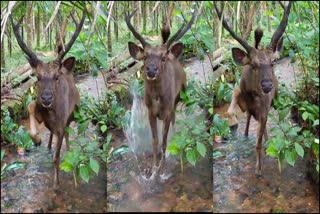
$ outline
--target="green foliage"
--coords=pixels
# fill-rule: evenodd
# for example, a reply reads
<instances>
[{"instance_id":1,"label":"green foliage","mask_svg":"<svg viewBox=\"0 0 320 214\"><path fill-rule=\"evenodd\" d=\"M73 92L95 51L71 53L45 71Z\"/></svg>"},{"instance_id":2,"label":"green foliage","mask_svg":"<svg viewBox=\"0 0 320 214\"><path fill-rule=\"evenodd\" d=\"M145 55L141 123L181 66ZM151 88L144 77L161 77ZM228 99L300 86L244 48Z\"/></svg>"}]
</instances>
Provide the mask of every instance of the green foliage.
<instances>
[{"instance_id":1,"label":"green foliage","mask_svg":"<svg viewBox=\"0 0 320 214\"><path fill-rule=\"evenodd\" d=\"M296 96L292 93L282 84L280 84L279 93L278 97L274 101L274 105L279 111L279 116L277 119L274 115L269 115L269 118L277 124L275 127L271 128L271 133L272 137L268 141L267 154L274 157L278 158L279 171L281 171L281 165L283 160L286 160L290 165L294 166L296 160L299 156L303 159L306 149L311 149L315 156L317 161L316 165L317 171L319 168L319 140L310 130L314 125L319 126L317 124L319 120L319 109L313 105L306 101L302 102L298 102ZM290 111L294 107L298 108L303 118L309 122L309 128L302 130L302 128L294 124L289 120L288 115Z\"/></svg>"},{"instance_id":2,"label":"green foliage","mask_svg":"<svg viewBox=\"0 0 320 214\"><path fill-rule=\"evenodd\" d=\"M221 77L215 81L214 86L214 93L213 100L214 106L220 106L224 104L225 103L227 103L231 102L232 96L233 91L234 87L233 85L225 81L224 75L221 75Z\"/></svg>"},{"instance_id":3,"label":"green foliage","mask_svg":"<svg viewBox=\"0 0 320 214\"><path fill-rule=\"evenodd\" d=\"M15 144L20 147L28 149L31 148L32 144L32 140L30 135L28 131L25 131L23 126L20 126L15 123L10 116L10 114L7 108L2 108L1 111L1 136L4 140L4 141Z\"/></svg>"},{"instance_id":4,"label":"green foliage","mask_svg":"<svg viewBox=\"0 0 320 214\"><path fill-rule=\"evenodd\" d=\"M100 130L102 134L105 134L108 128L113 127L122 127L122 119L125 113L125 109L119 103L117 98L114 93L110 92L111 93L104 93L100 99L95 99L91 96L85 95L81 97L80 107L74 113L75 121L79 123L78 134L82 133L86 129L89 124L89 120L93 122L93 124L98 124Z\"/></svg>"},{"instance_id":5,"label":"green foliage","mask_svg":"<svg viewBox=\"0 0 320 214\"><path fill-rule=\"evenodd\" d=\"M97 76L100 68L106 69L107 67L107 62L108 56L106 48L103 45L96 35L92 36L90 42L88 46L86 44L87 39L88 41L88 36L89 32L80 32L79 36L73 45L72 48L68 54L72 55L72 56L76 57L77 61L76 70L77 73L90 72L94 75L92 76ZM74 28L69 27L71 28L67 28L67 30L74 31ZM105 40L105 38L102 39Z\"/></svg>"},{"instance_id":6,"label":"green foliage","mask_svg":"<svg viewBox=\"0 0 320 214\"><path fill-rule=\"evenodd\" d=\"M93 173L98 174L100 167L98 159L102 159L105 163L107 160L107 151L105 146L102 146L102 149L100 149L98 138L94 135L92 139L88 139L83 136L79 136L73 141L68 142L69 145L74 145L72 150L68 151L60 165L61 169L67 172L73 172L75 185L77 186L77 180L79 176L86 182L88 182ZM74 134L69 130L73 129L68 129L69 134Z\"/></svg>"},{"instance_id":7,"label":"green foliage","mask_svg":"<svg viewBox=\"0 0 320 214\"><path fill-rule=\"evenodd\" d=\"M183 170L183 164L185 161L185 159L194 166L201 156L205 157L207 153L207 146L212 145L212 140L210 140L210 135L207 131L207 127L204 123L204 117L200 117L196 120L180 120L176 123L184 128L174 134L171 140L171 144L167 147L168 152L174 155L180 155L181 167L182 172Z\"/></svg>"},{"instance_id":8,"label":"green foliage","mask_svg":"<svg viewBox=\"0 0 320 214\"><path fill-rule=\"evenodd\" d=\"M224 118L219 118L221 117L217 114L215 114L213 118L213 125L210 129L211 133L213 133L213 135L217 135L221 137L221 138L225 138L231 135L231 131L228 124L228 120Z\"/></svg>"},{"instance_id":9,"label":"green foliage","mask_svg":"<svg viewBox=\"0 0 320 214\"><path fill-rule=\"evenodd\" d=\"M208 109L208 111L213 108L213 104L212 99L213 95L213 85L209 83L201 84L200 81L194 79L190 79L188 83L185 91L181 91L180 93L180 97L181 101L186 107L186 114L189 115L194 112L195 108L198 106L205 109Z\"/></svg>"},{"instance_id":10,"label":"green foliage","mask_svg":"<svg viewBox=\"0 0 320 214\"><path fill-rule=\"evenodd\" d=\"M24 127L22 126L20 126L15 134L15 138L13 142L18 146L18 147L27 149L31 148L32 144L32 140L29 132L24 130Z\"/></svg>"},{"instance_id":11,"label":"green foliage","mask_svg":"<svg viewBox=\"0 0 320 214\"><path fill-rule=\"evenodd\" d=\"M6 108L1 108L1 136L4 140L5 141L10 142L10 143L14 142L15 136L15 131L18 127L18 125L17 124L13 122L12 117L11 119L10 114Z\"/></svg>"}]
</instances>

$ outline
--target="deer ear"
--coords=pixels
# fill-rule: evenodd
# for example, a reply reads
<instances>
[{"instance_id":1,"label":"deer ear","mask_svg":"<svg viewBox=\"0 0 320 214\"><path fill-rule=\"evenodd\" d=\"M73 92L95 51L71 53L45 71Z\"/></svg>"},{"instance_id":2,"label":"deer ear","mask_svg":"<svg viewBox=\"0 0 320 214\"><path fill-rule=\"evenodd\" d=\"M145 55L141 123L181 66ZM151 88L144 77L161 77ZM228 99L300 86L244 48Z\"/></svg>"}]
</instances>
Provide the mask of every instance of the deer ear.
<instances>
[{"instance_id":1,"label":"deer ear","mask_svg":"<svg viewBox=\"0 0 320 214\"><path fill-rule=\"evenodd\" d=\"M236 64L241 65L245 65L249 63L250 61L250 60L247 53L244 51L238 48L232 48L232 56Z\"/></svg>"},{"instance_id":2,"label":"deer ear","mask_svg":"<svg viewBox=\"0 0 320 214\"><path fill-rule=\"evenodd\" d=\"M182 43L179 43L175 44L175 45L171 47L170 52L172 54L177 58L179 58L181 55L183 51L183 45Z\"/></svg>"},{"instance_id":3,"label":"deer ear","mask_svg":"<svg viewBox=\"0 0 320 214\"><path fill-rule=\"evenodd\" d=\"M75 65L75 57L71 57L67 58L67 59L63 61L62 65L68 72L72 72L73 69Z\"/></svg>"},{"instance_id":4,"label":"deer ear","mask_svg":"<svg viewBox=\"0 0 320 214\"><path fill-rule=\"evenodd\" d=\"M144 54L144 50L140 47L134 43L132 42L128 42L129 51L131 56L132 57L137 60L139 60L143 59Z\"/></svg>"}]
</instances>

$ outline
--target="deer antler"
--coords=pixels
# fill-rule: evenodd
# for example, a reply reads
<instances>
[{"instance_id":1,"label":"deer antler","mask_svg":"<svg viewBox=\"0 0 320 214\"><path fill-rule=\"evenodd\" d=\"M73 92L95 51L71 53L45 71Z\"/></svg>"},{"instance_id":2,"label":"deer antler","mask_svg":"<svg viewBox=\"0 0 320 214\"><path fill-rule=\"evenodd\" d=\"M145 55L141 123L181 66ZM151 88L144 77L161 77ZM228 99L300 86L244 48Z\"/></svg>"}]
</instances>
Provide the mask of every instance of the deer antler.
<instances>
[{"instance_id":1,"label":"deer antler","mask_svg":"<svg viewBox=\"0 0 320 214\"><path fill-rule=\"evenodd\" d=\"M285 10L281 21L277 29L273 35L269 46L273 50L275 50L278 43L280 39L283 34L288 23L288 18L292 4L292 2L291 0L286 8L285 8L283 4L280 1L280 4L284 9Z\"/></svg>"},{"instance_id":2,"label":"deer antler","mask_svg":"<svg viewBox=\"0 0 320 214\"><path fill-rule=\"evenodd\" d=\"M167 48L168 50L173 43L174 42L178 40L189 30L195 19L196 15L196 5L195 3L194 8L193 14L191 20L186 24L188 25L183 24L181 28L164 44Z\"/></svg>"},{"instance_id":3,"label":"deer antler","mask_svg":"<svg viewBox=\"0 0 320 214\"><path fill-rule=\"evenodd\" d=\"M143 47L150 46L150 44L146 42L144 38L136 31L130 22L130 20L135 13L136 13L137 9L135 9L131 14L127 13L125 15L125 20L127 25L129 29L133 34L135 38L139 40Z\"/></svg>"},{"instance_id":4,"label":"deer antler","mask_svg":"<svg viewBox=\"0 0 320 214\"><path fill-rule=\"evenodd\" d=\"M230 33L232 37L238 41L246 50L248 53L253 51L255 48L249 45L247 42L237 35L235 33L229 26L224 18L223 17L222 23L225 29ZM214 6L217 14L220 20L221 20L222 16L222 13L224 5L223 4L222 9L220 12L219 10L216 2L214 0Z\"/></svg>"},{"instance_id":5,"label":"deer antler","mask_svg":"<svg viewBox=\"0 0 320 214\"><path fill-rule=\"evenodd\" d=\"M81 30L84 23L87 11L85 3L84 6L82 18L79 24L77 23L72 15L71 13L71 15L76 25L76 30L68 44L66 45L64 50L60 51L56 60L56 61L61 62L63 58L67 53L70 49L78 36Z\"/></svg>"},{"instance_id":6,"label":"deer antler","mask_svg":"<svg viewBox=\"0 0 320 214\"><path fill-rule=\"evenodd\" d=\"M29 62L32 67L35 67L41 62L36 55L36 54L31 51L26 45L23 41L20 35L19 31L19 27L23 19L23 17L21 17L21 18L16 25L14 24L13 19L11 14L10 16L10 20L13 28L14 34L20 47L24 52L27 56L26 56Z\"/></svg>"}]
</instances>

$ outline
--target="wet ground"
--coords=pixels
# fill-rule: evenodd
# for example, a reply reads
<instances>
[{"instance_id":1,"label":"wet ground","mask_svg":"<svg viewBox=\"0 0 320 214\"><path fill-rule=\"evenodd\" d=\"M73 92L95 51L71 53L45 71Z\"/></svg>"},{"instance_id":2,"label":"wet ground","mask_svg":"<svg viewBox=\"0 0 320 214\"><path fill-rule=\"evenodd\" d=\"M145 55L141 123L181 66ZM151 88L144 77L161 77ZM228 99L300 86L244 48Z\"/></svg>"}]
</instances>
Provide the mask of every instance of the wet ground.
<instances>
[{"instance_id":1,"label":"wet ground","mask_svg":"<svg viewBox=\"0 0 320 214\"><path fill-rule=\"evenodd\" d=\"M239 122L239 126L236 135L225 144L214 144L214 148L222 152L225 155L213 161L213 212L242 212L246 213L251 212L293 212L304 213L308 212L319 213L319 196L314 189L319 187L312 184L307 176L307 172L306 161L299 158L294 168L283 161L282 172L279 174L277 159L267 156L263 152L262 159L262 170L263 174L262 178L257 178L254 173L255 169L256 156L255 149L255 138L257 123L254 119L251 119L248 138L244 137L246 118L245 113L240 113L238 118ZM289 63L290 59L287 58L282 60L276 68L276 74L279 80L285 83L291 87L294 87L298 70ZM229 105L226 105L219 108L215 108L215 112L221 115L224 115ZM268 130L274 125L269 119L267 124ZM274 110L271 114L277 114Z\"/></svg>"},{"instance_id":2,"label":"wet ground","mask_svg":"<svg viewBox=\"0 0 320 214\"><path fill-rule=\"evenodd\" d=\"M5 179L1 179L1 212L10 213L28 213L37 212L60 213L104 213L107 211L106 194L106 168L104 163L100 163L100 170L98 176L91 176L89 183L84 183L80 177L78 180L78 185L76 189L72 173L67 173L61 170L59 176L61 185L60 190L56 191L52 190L54 169L53 166L53 157L55 146L55 136L53 139L53 151L50 153L47 149L47 144L49 137L49 132L42 123L38 128L41 134L42 142L42 146L33 148L23 156L18 155L15 147L6 147L6 153L3 162L8 164L18 162L24 163L25 167L8 173ZM103 89L104 84L101 76L97 80L89 76L80 79L77 85L80 89L80 94L86 91L95 97L99 94L96 88ZM95 127L91 124L86 132L86 136L91 136L95 131ZM65 142L64 141L61 149L60 158L62 159L66 152ZM29 122L26 120L19 122L29 130ZM77 124L71 122L71 126L77 134ZM71 135L70 140L76 137Z\"/></svg>"}]
</instances>

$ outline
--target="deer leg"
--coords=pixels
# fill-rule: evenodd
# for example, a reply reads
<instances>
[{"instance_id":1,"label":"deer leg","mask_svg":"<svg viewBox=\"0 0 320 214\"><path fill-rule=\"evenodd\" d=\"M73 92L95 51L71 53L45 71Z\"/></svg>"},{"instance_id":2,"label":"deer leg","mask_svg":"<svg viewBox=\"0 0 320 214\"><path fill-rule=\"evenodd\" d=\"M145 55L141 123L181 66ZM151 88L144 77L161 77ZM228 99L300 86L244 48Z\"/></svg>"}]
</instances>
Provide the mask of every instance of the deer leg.
<instances>
[{"instance_id":1,"label":"deer leg","mask_svg":"<svg viewBox=\"0 0 320 214\"><path fill-rule=\"evenodd\" d=\"M51 150L52 146L53 133L51 132L50 131L50 136L47 148L50 150Z\"/></svg>"},{"instance_id":2,"label":"deer leg","mask_svg":"<svg viewBox=\"0 0 320 214\"><path fill-rule=\"evenodd\" d=\"M165 156L167 144L167 137L170 125L171 119L172 121L171 117L167 117L164 121L163 131L162 146L162 155L160 163L160 169L163 169L165 164Z\"/></svg>"},{"instance_id":3,"label":"deer leg","mask_svg":"<svg viewBox=\"0 0 320 214\"><path fill-rule=\"evenodd\" d=\"M251 116L252 116L247 110L247 119L246 123L245 136L248 137L249 128Z\"/></svg>"},{"instance_id":4,"label":"deer leg","mask_svg":"<svg viewBox=\"0 0 320 214\"><path fill-rule=\"evenodd\" d=\"M153 140L152 144L153 142L153 167L156 167L157 163L157 153L158 141L157 124L156 116L154 116L150 111L149 114L149 121L152 133Z\"/></svg>"},{"instance_id":5,"label":"deer leg","mask_svg":"<svg viewBox=\"0 0 320 214\"><path fill-rule=\"evenodd\" d=\"M32 139L36 146L40 146L41 144L41 139L38 135L37 128L36 123L37 125L37 121L35 116L36 112L36 103L37 102L33 101L28 105L29 118L30 124L30 135Z\"/></svg>"},{"instance_id":6,"label":"deer leg","mask_svg":"<svg viewBox=\"0 0 320 214\"><path fill-rule=\"evenodd\" d=\"M256 163L256 173L257 175L261 175L261 156L262 140L263 134L265 130L266 126L266 118L261 118L261 121L260 119L257 131L256 148L256 156L257 154Z\"/></svg>"},{"instance_id":7,"label":"deer leg","mask_svg":"<svg viewBox=\"0 0 320 214\"><path fill-rule=\"evenodd\" d=\"M60 132L60 133L57 134L58 138L57 145L54 157L54 185L54 189L58 189L59 185L59 171L60 155L60 151L63 140L63 138L64 134Z\"/></svg>"},{"instance_id":8,"label":"deer leg","mask_svg":"<svg viewBox=\"0 0 320 214\"><path fill-rule=\"evenodd\" d=\"M237 106L240 93L241 92L239 87L233 91L232 100L230 105L227 111L227 115L228 119L229 127L233 127L237 125L238 123L238 121L236 117L236 113L237 109L236 108Z\"/></svg>"}]
</instances>

